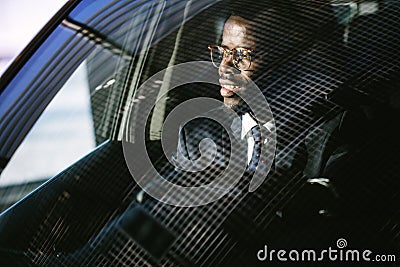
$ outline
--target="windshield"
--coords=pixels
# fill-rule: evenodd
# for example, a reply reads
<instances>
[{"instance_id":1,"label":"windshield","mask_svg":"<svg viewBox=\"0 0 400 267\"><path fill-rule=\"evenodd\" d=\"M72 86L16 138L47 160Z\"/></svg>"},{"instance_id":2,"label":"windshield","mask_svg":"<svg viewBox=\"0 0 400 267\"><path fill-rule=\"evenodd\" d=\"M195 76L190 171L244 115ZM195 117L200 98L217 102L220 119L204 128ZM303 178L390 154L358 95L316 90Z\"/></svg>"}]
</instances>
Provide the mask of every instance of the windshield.
<instances>
[{"instance_id":1,"label":"windshield","mask_svg":"<svg viewBox=\"0 0 400 267\"><path fill-rule=\"evenodd\" d=\"M100 260L107 266L130 264L136 265L231 266L262 261L257 253L267 243L276 247L309 246L325 247L336 241L339 233L360 245L370 233L365 246L395 242L398 208L390 205L399 199L398 165L398 133L391 127L397 123L400 100L398 92L400 52L400 6L398 1L213 1L141 1L72 1L38 37L2 78L0 86L0 160L3 169L0 180L1 209L12 207L0 216L0 229L7 229L0 240L0 249L21 252L35 264L61 265L97 264ZM30 219L14 221L13 212L28 216ZM348 228L340 228L349 221Z\"/></svg>"}]
</instances>

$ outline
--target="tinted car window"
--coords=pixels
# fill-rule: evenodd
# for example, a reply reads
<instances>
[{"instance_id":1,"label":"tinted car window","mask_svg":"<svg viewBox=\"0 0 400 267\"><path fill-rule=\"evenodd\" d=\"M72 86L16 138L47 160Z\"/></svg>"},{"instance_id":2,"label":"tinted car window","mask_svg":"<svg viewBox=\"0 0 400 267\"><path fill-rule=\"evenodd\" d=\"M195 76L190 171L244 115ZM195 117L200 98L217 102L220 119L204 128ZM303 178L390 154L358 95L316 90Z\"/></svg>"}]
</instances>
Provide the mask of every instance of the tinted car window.
<instances>
[{"instance_id":1,"label":"tinted car window","mask_svg":"<svg viewBox=\"0 0 400 267\"><path fill-rule=\"evenodd\" d=\"M355 247L361 250L368 248L375 254L396 255L398 230L398 156L397 131L392 127L398 120L399 28L399 5L397 1L330 2L320 1L253 2L249 1L75 1L54 30L4 87L1 97L1 151L6 163L45 107L79 65L86 66L86 89L89 97L95 149L64 169L28 196L0 216L0 247L5 260L15 263L23 262L46 266L62 265L105 266L251 266L280 263L280 259L263 257L265 247L291 249L313 248L318 252L335 244L337 248ZM244 89L257 88L255 95ZM239 97L248 101L246 106Z\"/></svg>"},{"instance_id":2,"label":"tinted car window","mask_svg":"<svg viewBox=\"0 0 400 267\"><path fill-rule=\"evenodd\" d=\"M46 180L73 163L94 148L95 144L94 139L94 132L88 85L86 71L86 66L84 63L72 76L45 110L41 117L19 148L5 169L2 173L1 180L2 186L19 184Z\"/></svg>"}]
</instances>

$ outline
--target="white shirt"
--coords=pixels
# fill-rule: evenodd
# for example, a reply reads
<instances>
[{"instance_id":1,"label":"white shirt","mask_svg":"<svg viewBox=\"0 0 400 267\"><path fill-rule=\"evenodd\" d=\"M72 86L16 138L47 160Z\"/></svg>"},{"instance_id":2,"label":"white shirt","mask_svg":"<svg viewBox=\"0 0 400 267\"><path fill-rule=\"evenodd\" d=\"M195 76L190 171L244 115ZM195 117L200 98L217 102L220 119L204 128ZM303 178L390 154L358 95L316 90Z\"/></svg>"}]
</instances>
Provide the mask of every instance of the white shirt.
<instances>
[{"instance_id":1,"label":"white shirt","mask_svg":"<svg viewBox=\"0 0 400 267\"><path fill-rule=\"evenodd\" d=\"M243 140L246 136L249 131L255 126L257 125L257 122L251 117L249 113L247 113L242 116L242 117L241 139ZM252 156L254 145L254 140L252 135L251 134L247 136L248 140L248 155L247 153L248 159L248 164L250 163ZM270 133L274 126L274 125L273 121L270 121L260 126L266 128ZM264 144L268 142L267 138L264 139Z\"/></svg>"}]
</instances>

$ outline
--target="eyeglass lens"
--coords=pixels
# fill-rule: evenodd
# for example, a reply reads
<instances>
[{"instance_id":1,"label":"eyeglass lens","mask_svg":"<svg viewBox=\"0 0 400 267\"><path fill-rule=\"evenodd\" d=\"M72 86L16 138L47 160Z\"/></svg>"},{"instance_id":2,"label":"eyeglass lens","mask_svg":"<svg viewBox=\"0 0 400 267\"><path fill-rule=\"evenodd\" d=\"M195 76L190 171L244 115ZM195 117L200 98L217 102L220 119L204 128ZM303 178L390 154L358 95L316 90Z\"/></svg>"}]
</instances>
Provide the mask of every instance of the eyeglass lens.
<instances>
[{"instance_id":1,"label":"eyeglass lens","mask_svg":"<svg viewBox=\"0 0 400 267\"><path fill-rule=\"evenodd\" d=\"M219 67L221 63L224 58L228 58L232 53L232 60L233 64L237 69L242 70L246 70L250 68L251 62L251 55L250 55L248 50L247 49L237 48L239 49L234 49L231 51L225 48L218 46L214 47L210 47L211 58L213 63L216 67Z\"/></svg>"}]
</instances>

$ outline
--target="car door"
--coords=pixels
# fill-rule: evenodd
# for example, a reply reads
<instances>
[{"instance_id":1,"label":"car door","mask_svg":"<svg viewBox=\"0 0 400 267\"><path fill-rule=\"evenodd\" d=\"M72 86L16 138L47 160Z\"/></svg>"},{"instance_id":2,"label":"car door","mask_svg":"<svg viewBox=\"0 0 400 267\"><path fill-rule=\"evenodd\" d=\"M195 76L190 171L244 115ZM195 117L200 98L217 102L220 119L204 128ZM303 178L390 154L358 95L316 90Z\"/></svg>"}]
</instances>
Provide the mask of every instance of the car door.
<instances>
[{"instance_id":1,"label":"car door","mask_svg":"<svg viewBox=\"0 0 400 267\"><path fill-rule=\"evenodd\" d=\"M397 132L390 127L398 120L399 28L399 4L395 1L286 1L143 1L82 0L69 1L29 45L2 77L0 85L0 151L2 174L0 181L9 181L2 193L4 211L0 216L0 262L6 266L250 266L281 264L281 258L267 253L267 249L314 249L323 259L325 250L335 245L343 250L348 243L355 247L394 255L398 255L398 181ZM257 31L268 40L264 44L273 48L261 56L265 69L254 81L261 93L254 100L254 108L270 119L270 144L274 144L267 173L258 181L246 167L247 147L241 146L233 161L224 161L223 156L233 154L233 145L226 145L225 135L239 129L221 101L218 67L213 66L209 47L220 46L225 23L229 16L247 15L246 19L256 18ZM308 264L312 262L294 257L288 263ZM285 12L266 17L272 6ZM211 123L204 123L206 115L216 119ZM214 136L221 138L214 142L208 142ZM175 157L182 150L184 157Z\"/></svg>"}]
</instances>

